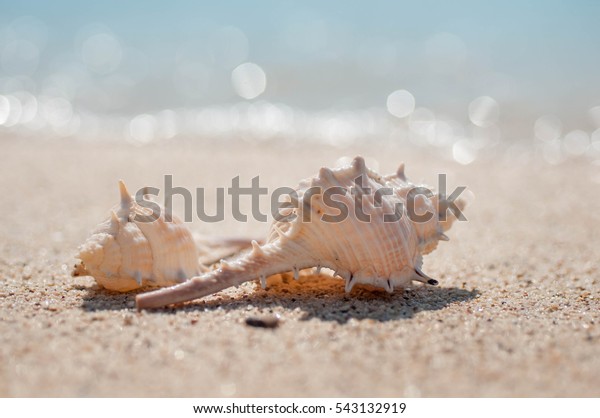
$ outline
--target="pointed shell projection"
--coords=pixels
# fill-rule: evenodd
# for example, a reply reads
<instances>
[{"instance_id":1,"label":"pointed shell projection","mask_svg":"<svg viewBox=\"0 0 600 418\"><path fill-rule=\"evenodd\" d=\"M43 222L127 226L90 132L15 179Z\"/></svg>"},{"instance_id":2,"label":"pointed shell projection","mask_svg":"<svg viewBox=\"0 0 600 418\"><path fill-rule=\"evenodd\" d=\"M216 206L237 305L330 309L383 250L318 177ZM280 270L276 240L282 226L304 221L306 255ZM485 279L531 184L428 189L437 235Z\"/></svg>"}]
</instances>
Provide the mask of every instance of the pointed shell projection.
<instances>
[{"instance_id":1,"label":"pointed shell projection","mask_svg":"<svg viewBox=\"0 0 600 418\"><path fill-rule=\"evenodd\" d=\"M445 197L428 192L423 186L417 187L406 179L403 165L392 175L382 176L367 168L363 157L356 157L349 166L333 170L323 167L316 177L302 181L290 199L289 217L273 221L265 245L253 244L252 250L228 262L222 262L218 268L194 278L183 284L136 296L138 309L152 308L199 298L259 277L262 287L266 287L266 277L278 273L293 271L296 278L300 269L312 267L328 267L347 282L345 288L348 293L358 283L370 284L393 292L395 288L405 288L414 280L436 286L438 282L422 273L422 256L434 250L439 240L447 240L445 232L460 213L465 204L459 199L450 202Z\"/></svg>"},{"instance_id":2,"label":"pointed shell projection","mask_svg":"<svg viewBox=\"0 0 600 418\"><path fill-rule=\"evenodd\" d=\"M125 184L119 181L121 203L113 209L109 218L97 226L88 239L80 246L77 258L81 260L73 272L74 276L91 275L103 288L123 292L146 286L168 286L183 282L205 270L198 262L198 250L190 231L179 219L174 216L167 220L165 209L153 202L160 211L160 216L154 216L151 208L142 206L136 202L126 189Z\"/></svg>"}]
</instances>

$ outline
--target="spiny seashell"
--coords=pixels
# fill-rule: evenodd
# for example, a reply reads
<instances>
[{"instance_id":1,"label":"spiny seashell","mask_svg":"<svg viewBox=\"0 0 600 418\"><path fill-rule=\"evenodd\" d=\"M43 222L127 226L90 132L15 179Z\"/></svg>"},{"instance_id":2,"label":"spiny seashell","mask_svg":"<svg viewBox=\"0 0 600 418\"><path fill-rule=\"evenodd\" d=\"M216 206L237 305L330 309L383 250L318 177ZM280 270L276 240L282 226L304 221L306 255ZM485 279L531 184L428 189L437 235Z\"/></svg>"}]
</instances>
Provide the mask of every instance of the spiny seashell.
<instances>
[{"instance_id":1,"label":"spiny seashell","mask_svg":"<svg viewBox=\"0 0 600 418\"><path fill-rule=\"evenodd\" d=\"M262 287L266 288L266 277L278 273L293 271L296 278L300 269L312 267L328 267L346 281L345 290L349 293L357 283L371 284L391 292L396 288L404 288L417 281L433 285L439 283L422 272L422 256L435 249L439 240L448 240L443 231L448 230L458 214L448 209L452 202L440 195L415 193L417 187L406 179L403 165L392 175L382 176L367 168L362 157L356 157L349 166L334 170L322 168L317 177L302 181L297 189L297 198L290 198L295 207L292 211L293 220L280 219L273 222L265 244L261 246L254 242L252 250L229 262L222 262L217 269L193 278L183 284L136 296L138 309L158 307L199 298L259 277ZM347 208L347 215L342 221L331 221L341 210L337 202ZM407 214L412 211L419 215L431 215L419 222ZM465 203L457 199L453 203L460 211ZM390 222L389 215L401 215ZM371 216L368 223L362 216L367 214Z\"/></svg>"},{"instance_id":2,"label":"spiny seashell","mask_svg":"<svg viewBox=\"0 0 600 418\"><path fill-rule=\"evenodd\" d=\"M168 286L182 282L207 269L198 263L198 250L190 231L177 217L165 218L167 212L155 202L161 213L153 214L152 208L140 206L127 190L125 185L121 180L119 184L121 201L111 212L110 217L98 226L80 248L77 257L82 262L75 266L74 276L89 275L94 277L98 284L107 289L123 292L146 286Z\"/></svg>"}]
</instances>

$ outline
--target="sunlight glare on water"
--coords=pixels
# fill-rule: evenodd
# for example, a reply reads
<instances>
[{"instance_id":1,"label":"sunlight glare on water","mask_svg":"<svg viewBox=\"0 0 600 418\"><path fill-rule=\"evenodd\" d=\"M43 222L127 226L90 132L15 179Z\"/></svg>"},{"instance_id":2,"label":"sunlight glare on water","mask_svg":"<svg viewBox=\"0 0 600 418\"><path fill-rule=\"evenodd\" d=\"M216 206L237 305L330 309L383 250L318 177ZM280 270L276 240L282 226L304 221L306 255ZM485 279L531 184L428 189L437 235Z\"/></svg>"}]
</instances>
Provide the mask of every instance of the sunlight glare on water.
<instances>
[{"instance_id":1,"label":"sunlight glare on water","mask_svg":"<svg viewBox=\"0 0 600 418\"><path fill-rule=\"evenodd\" d=\"M0 125L3 125L7 120L9 116L10 112L10 104L9 99L2 95L0 95Z\"/></svg>"},{"instance_id":2,"label":"sunlight glare on water","mask_svg":"<svg viewBox=\"0 0 600 418\"><path fill-rule=\"evenodd\" d=\"M429 108L420 107L415 109L410 116L408 124L409 130L409 137L412 143L421 146L425 145L427 141L432 139L431 136L432 132L435 133L435 127L436 119L434 114Z\"/></svg>"},{"instance_id":3,"label":"sunlight glare on water","mask_svg":"<svg viewBox=\"0 0 600 418\"><path fill-rule=\"evenodd\" d=\"M144 144L153 141L157 127L156 119L151 115L147 114L143 114L135 117L129 124L129 131L130 137L134 143Z\"/></svg>"},{"instance_id":4,"label":"sunlight glare on water","mask_svg":"<svg viewBox=\"0 0 600 418\"><path fill-rule=\"evenodd\" d=\"M73 110L70 102L63 98L58 97L56 98L44 98L41 102L41 113L44 119L53 127L61 127L69 123L73 115Z\"/></svg>"},{"instance_id":5,"label":"sunlight glare on water","mask_svg":"<svg viewBox=\"0 0 600 418\"><path fill-rule=\"evenodd\" d=\"M403 118L410 115L414 111L415 107L415 99L413 95L409 92L405 90L397 90L388 95L386 104L388 111L393 115L399 118Z\"/></svg>"},{"instance_id":6,"label":"sunlight glare on water","mask_svg":"<svg viewBox=\"0 0 600 418\"><path fill-rule=\"evenodd\" d=\"M534 128L535 137L540 140L545 141L554 141L560 138L562 131L562 124L561 120L557 117L552 115L546 115L540 117L535 121Z\"/></svg>"},{"instance_id":7,"label":"sunlight glare on water","mask_svg":"<svg viewBox=\"0 0 600 418\"><path fill-rule=\"evenodd\" d=\"M453 127L447 122L442 120L438 120L428 125L426 133L427 142L431 145L438 147L443 147L452 144L455 137L455 133Z\"/></svg>"},{"instance_id":8,"label":"sunlight glare on water","mask_svg":"<svg viewBox=\"0 0 600 418\"><path fill-rule=\"evenodd\" d=\"M499 106L495 99L488 96L483 96L475 99L469 104L468 110L469 118L474 125L481 127L486 127L492 125L498 121L499 115Z\"/></svg>"},{"instance_id":9,"label":"sunlight glare on water","mask_svg":"<svg viewBox=\"0 0 600 418\"><path fill-rule=\"evenodd\" d=\"M134 0L113 8L71 8L59 5L27 7L24 2L6 2L0 21L0 138L76 136L81 139L128 141L137 145L181 138L203 141L216 139L233 141L325 144L339 148L369 143L418 148L464 165L500 155L522 162L534 156L555 165L572 158L600 159L600 93L593 69L600 67L600 55L587 41L599 32L589 21L596 7L589 3L566 15L561 4L545 4L543 17L539 9L522 7L517 17L511 5L486 5L479 8L438 5L435 17L429 7L418 2L397 6L393 1L375 8L363 2L335 2L339 7L284 2L272 8L241 1L235 8L220 3L179 5L150 2L142 5ZM563 40L548 47L544 31L550 28ZM395 24L398 11L414 24ZM480 26L493 14L496 24Z\"/></svg>"},{"instance_id":10,"label":"sunlight glare on water","mask_svg":"<svg viewBox=\"0 0 600 418\"><path fill-rule=\"evenodd\" d=\"M38 101L35 96L25 91L19 91L14 93L14 96L18 99L21 104L22 109L21 114L19 121L22 124L31 122L36 116L38 112Z\"/></svg>"},{"instance_id":11,"label":"sunlight glare on water","mask_svg":"<svg viewBox=\"0 0 600 418\"><path fill-rule=\"evenodd\" d=\"M15 96L11 95L4 96L8 102L8 114L3 124L3 125L7 127L11 127L18 124L21 118L22 110L22 106L19 100Z\"/></svg>"},{"instance_id":12,"label":"sunlight glare on water","mask_svg":"<svg viewBox=\"0 0 600 418\"><path fill-rule=\"evenodd\" d=\"M547 141L543 144L542 153L544 159L549 163L554 165L563 162L565 158L564 154L562 150L562 144L560 140L556 139L557 140L553 140Z\"/></svg>"},{"instance_id":13,"label":"sunlight glare on water","mask_svg":"<svg viewBox=\"0 0 600 418\"><path fill-rule=\"evenodd\" d=\"M254 63L250 62L245 63L240 65L233 70L231 77L233 87L236 93L241 97L247 99L253 99L261 95L265 90L267 81L265 73L261 67Z\"/></svg>"},{"instance_id":14,"label":"sunlight glare on water","mask_svg":"<svg viewBox=\"0 0 600 418\"><path fill-rule=\"evenodd\" d=\"M566 134L564 138L564 147L567 152L572 155L583 155L588 149L590 145L590 137L586 131L580 130L575 130Z\"/></svg>"},{"instance_id":15,"label":"sunlight glare on water","mask_svg":"<svg viewBox=\"0 0 600 418\"><path fill-rule=\"evenodd\" d=\"M470 141L466 139L461 139L454 144L452 148L452 153L454 160L460 164L465 165L471 164L476 159L477 155L477 151L472 145Z\"/></svg>"}]
</instances>

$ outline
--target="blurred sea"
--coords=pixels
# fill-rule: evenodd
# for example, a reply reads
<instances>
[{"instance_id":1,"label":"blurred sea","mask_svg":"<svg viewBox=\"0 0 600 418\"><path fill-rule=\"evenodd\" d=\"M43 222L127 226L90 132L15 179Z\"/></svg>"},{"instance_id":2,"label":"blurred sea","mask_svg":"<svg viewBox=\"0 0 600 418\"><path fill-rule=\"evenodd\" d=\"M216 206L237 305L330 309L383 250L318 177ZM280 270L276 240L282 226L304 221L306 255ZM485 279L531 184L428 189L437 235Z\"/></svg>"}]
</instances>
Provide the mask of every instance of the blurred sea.
<instances>
[{"instance_id":1,"label":"blurred sea","mask_svg":"<svg viewBox=\"0 0 600 418\"><path fill-rule=\"evenodd\" d=\"M469 164L486 154L525 159L536 156L553 165L575 157L600 165L600 3L585 1L479 2L465 1L449 2L266 1L248 2L106 2L91 4L69 1L45 2L0 2L0 138L42 140L58 137L82 141L126 141L138 145L183 138L191 140L327 144L342 147L365 142L390 143L426 149L462 164Z\"/></svg>"}]
</instances>

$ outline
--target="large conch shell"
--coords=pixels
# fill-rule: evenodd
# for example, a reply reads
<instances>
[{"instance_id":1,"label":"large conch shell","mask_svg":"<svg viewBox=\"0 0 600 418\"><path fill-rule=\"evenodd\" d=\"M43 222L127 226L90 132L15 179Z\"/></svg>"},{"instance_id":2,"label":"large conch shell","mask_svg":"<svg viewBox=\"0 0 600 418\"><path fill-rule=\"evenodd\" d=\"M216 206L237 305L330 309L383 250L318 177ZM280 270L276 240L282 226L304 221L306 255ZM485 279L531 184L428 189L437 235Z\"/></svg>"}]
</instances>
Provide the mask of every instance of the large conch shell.
<instances>
[{"instance_id":1,"label":"large conch shell","mask_svg":"<svg viewBox=\"0 0 600 418\"><path fill-rule=\"evenodd\" d=\"M211 257L219 256L214 261L250 245L250 241L241 239L221 240L203 240L198 248L191 232L182 221L156 202L152 202L154 210L149 206L141 206L129 193L124 183L120 180L119 185L121 202L111 210L110 217L97 226L88 239L80 247L76 256L81 262L74 267L73 276L93 276L99 285L113 291L125 292L144 287L161 287L175 285L208 270L202 261L209 265Z\"/></svg>"},{"instance_id":2,"label":"large conch shell","mask_svg":"<svg viewBox=\"0 0 600 418\"><path fill-rule=\"evenodd\" d=\"M405 288L415 281L435 285L439 283L422 272L422 256L435 249L439 240L447 240L445 233L459 214L465 203L459 199L452 201L434 193L415 194L416 186L406 179L403 165L392 175L382 176L367 168L363 157L356 157L349 166L334 170L322 168L317 177L302 181L291 200L293 220L281 219L273 221L265 244L261 246L254 242L251 250L230 261L222 261L219 267L182 284L136 296L137 309L153 308L196 299L259 277L262 287L266 288L266 277L278 273L293 271L296 278L300 269L312 267L326 267L333 270L346 281L345 290L349 293L357 283L374 285L393 293L395 288ZM335 222L325 222L326 216L335 216L341 213L332 200L342 204L349 210L344 220ZM419 223L408 216L410 210L419 215L431 214ZM403 215L393 222L383 220L386 215ZM370 221L365 223L357 208L370 215ZM339 193L328 195L328 189Z\"/></svg>"}]
</instances>

